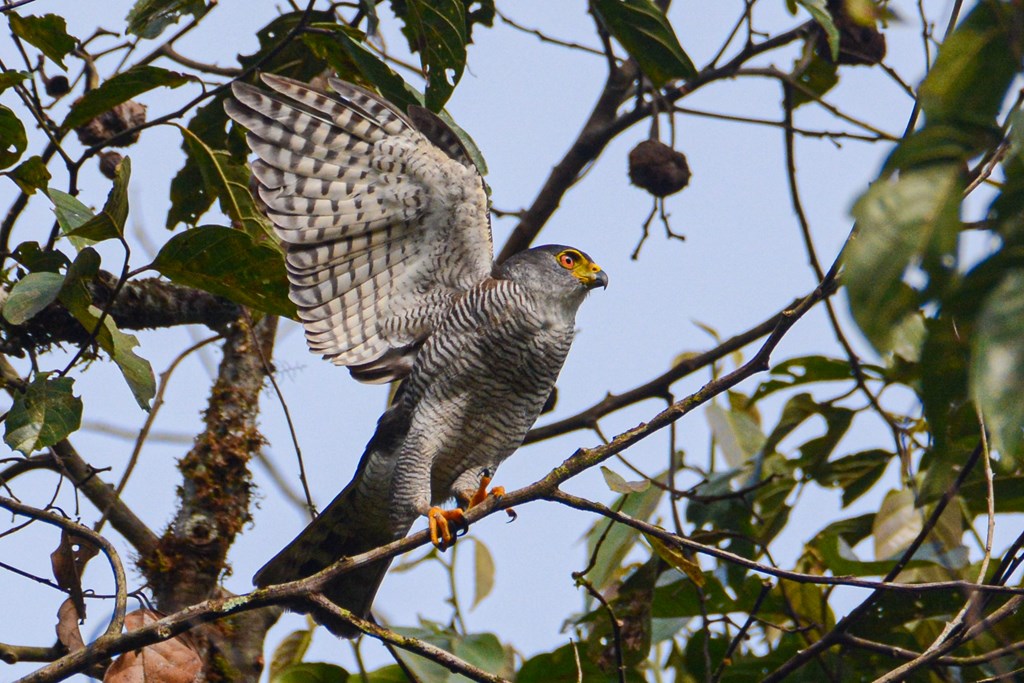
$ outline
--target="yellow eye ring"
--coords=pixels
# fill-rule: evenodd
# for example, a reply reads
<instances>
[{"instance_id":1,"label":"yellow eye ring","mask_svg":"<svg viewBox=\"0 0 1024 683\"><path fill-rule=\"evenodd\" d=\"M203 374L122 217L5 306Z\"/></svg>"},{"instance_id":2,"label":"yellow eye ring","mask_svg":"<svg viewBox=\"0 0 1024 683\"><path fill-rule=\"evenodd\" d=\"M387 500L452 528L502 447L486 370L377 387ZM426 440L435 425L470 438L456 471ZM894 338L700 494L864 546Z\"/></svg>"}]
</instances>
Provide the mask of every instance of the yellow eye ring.
<instances>
[{"instance_id":1,"label":"yellow eye ring","mask_svg":"<svg viewBox=\"0 0 1024 683\"><path fill-rule=\"evenodd\" d=\"M559 262L564 268L568 269L572 269L576 265L576 261L573 255L564 251L559 257Z\"/></svg>"}]
</instances>

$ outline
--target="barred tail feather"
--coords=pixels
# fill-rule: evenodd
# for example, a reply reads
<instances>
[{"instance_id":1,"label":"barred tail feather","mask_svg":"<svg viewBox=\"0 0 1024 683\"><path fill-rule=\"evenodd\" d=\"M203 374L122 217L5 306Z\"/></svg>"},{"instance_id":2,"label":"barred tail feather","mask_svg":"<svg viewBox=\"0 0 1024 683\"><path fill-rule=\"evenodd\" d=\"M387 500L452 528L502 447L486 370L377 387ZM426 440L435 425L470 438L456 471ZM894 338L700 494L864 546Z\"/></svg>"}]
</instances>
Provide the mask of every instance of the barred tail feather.
<instances>
[{"instance_id":1,"label":"barred tail feather","mask_svg":"<svg viewBox=\"0 0 1024 683\"><path fill-rule=\"evenodd\" d=\"M324 569L343 557L354 556L391 541L389 536L382 537L379 531L368 530L352 513L351 498L355 488L350 485L295 539L255 574L252 582L260 588L308 577ZM362 618L367 618L377 591L391 562L388 558L342 574L325 586L322 592L330 601ZM309 613L335 635L348 638L358 635L359 631L340 619L301 600L285 605L296 612Z\"/></svg>"}]
</instances>

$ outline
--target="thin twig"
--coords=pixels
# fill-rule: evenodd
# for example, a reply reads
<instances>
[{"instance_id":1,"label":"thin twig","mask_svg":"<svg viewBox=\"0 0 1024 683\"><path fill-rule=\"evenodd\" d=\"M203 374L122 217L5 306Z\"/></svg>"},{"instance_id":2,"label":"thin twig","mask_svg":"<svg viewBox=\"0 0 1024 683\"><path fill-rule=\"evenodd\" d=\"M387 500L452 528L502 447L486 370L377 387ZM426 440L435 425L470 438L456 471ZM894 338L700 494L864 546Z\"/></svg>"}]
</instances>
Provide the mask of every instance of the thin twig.
<instances>
[{"instance_id":1,"label":"thin twig","mask_svg":"<svg viewBox=\"0 0 1024 683\"><path fill-rule=\"evenodd\" d=\"M157 415L164 402L163 398L171 376L181 362L192 353L222 337L218 334L200 341L181 352L160 376L160 382L156 392L153 404L137 437L127 465L114 493L115 498L120 498L137 462ZM95 532L100 532L107 519L108 510L103 510L100 518L94 526Z\"/></svg>"},{"instance_id":2,"label":"thin twig","mask_svg":"<svg viewBox=\"0 0 1024 683\"><path fill-rule=\"evenodd\" d=\"M578 586L582 586L592 598L599 602L607 613L612 631L618 679L620 683L626 683L626 669L623 654L621 628L620 622L611 606L607 600L582 573L574 572L573 577Z\"/></svg>"},{"instance_id":3,"label":"thin twig","mask_svg":"<svg viewBox=\"0 0 1024 683\"><path fill-rule=\"evenodd\" d=\"M747 619L731 641L722 659L714 671L712 681L716 682L720 680L728 663L731 659L733 654L744 639L751 625L753 624L763 602L770 593L772 589L772 583L765 581L762 585L761 589L753 605L749 611Z\"/></svg>"},{"instance_id":4,"label":"thin twig","mask_svg":"<svg viewBox=\"0 0 1024 683\"><path fill-rule=\"evenodd\" d=\"M1 7L0 5L0 13L10 11L17 8L31 3L36 0L11 0Z\"/></svg>"},{"instance_id":5,"label":"thin twig","mask_svg":"<svg viewBox=\"0 0 1024 683\"><path fill-rule=\"evenodd\" d=\"M606 54L601 50L588 46L573 42L551 37L544 33L538 29L527 27L513 20L500 10L496 9L495 13L499 20L514 29L537 37L540 41L602 57Z\"/></svg>"},{"instance_id":6,"label":"thin twig","mask_svg":"<svg viewBox=\"0 0 1024 683\"><path fill-rule=\"evenodd\" d=\"M269 380L281 407L289 430L299 469L299 477L310 518L316 518L317 511L312 499L305 470L303 457L297 434L288 405L274 375L274 371L262 350L262 346L255 337L254 324L248 310L243 309L243 314L247 321L248 330L253 343L253 347L256 352L263 367L264 373Z\"/></svg>"},{"instance_id":7,"label":"thin twig","mask_svg":"<svg viewBox=\"0 0 1024 683\"><path fill-rule=\"evenodd\" d=\"M31 518L54 526L86 539L91 543L99 547L107 558L114 576L116 594L114 611L104 634L109 637L120 633L124 623L127 600L127 580L121 560L114 546L104 537L85 526L51 512L32 507L6 497L0 497L0 506L15 514Z\"/></svg>"}]
</instances>

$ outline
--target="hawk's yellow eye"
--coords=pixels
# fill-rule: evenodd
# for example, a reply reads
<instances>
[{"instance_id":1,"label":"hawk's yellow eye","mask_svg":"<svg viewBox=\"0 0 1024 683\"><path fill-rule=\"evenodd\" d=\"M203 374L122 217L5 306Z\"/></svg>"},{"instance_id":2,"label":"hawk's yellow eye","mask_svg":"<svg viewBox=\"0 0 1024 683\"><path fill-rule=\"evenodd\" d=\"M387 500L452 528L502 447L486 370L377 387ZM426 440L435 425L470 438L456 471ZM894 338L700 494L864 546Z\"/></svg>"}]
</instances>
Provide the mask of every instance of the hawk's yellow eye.
<instances>
[{"instance_id":1,"label":"hawk's yellow eye","mask_svg":"<svg viewBox=\"0 0 1024 683\"><path fill-rule=\"evenodd\" d=\"M563 252L559 257L559 261L562 266L567 269L571 269L576 265L576 261L573 255L567 252Z\"/></svg>"}]
</instances>

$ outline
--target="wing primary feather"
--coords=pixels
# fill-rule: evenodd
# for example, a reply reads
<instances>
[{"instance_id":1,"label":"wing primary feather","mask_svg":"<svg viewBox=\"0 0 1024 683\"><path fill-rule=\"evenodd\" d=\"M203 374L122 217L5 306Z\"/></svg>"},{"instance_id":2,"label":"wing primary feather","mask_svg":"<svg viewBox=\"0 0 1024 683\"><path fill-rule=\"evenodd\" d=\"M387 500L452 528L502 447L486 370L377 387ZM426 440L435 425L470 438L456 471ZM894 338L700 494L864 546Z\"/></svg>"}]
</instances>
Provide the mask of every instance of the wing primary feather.
<instances>
[{"instance_id":1,"label":"wing primary feather","mask_svg":"<svg viewBox=\"0 0 1024 683\"><path fill-rule=\"evenodd\" d=\"M408 372L420 341L426 339L457 297L492 274L492 256L487 203L483 180L454 131L434 114L413 107L407 116L378 95L349 83L329 78L330 92L280 76L264 74L261 78L268 90L238 82L232 85L234 98L224 105L229 116L248 129L246 139L256 158L251 167L262 205L284 247L291 291L311 349L339 364L353 367L353 376L363 382L394 380Z\"/></svg>"}]
</instances>

